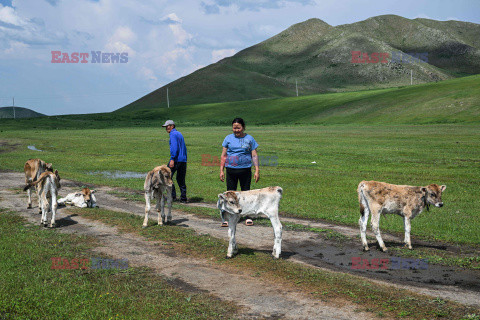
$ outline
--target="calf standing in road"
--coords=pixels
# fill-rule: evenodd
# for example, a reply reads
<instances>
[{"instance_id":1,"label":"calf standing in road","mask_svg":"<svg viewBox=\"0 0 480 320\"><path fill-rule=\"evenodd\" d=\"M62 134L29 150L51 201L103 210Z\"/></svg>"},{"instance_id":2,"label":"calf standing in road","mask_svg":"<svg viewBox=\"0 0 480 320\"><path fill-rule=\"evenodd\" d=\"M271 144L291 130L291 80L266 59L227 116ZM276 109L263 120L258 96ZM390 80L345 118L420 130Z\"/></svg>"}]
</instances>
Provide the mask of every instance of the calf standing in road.
<instances>
[{"instance_id":1,"label":"calf standing in road","mask_svg":"<svg viewBox=\"0 0 480 320\"><path fill-rule=\"evenodd\" d=\"M405 235L404 243L410 249L412 249L410 237L411 225L410 219L413 219L425 209L429 210L429 206L433 205L440 208L444 205L441 198L443 190L447 189L445 185L440 186L436 184L431 184L427 186L423 187L389 184L384 182L370 181L361 181L357 188L361 216L359 220L361 239L365 251L369 251L366 235L366 230L369 214L372 214L371 222L373 231L380 246L383 251L388 251L382 239L379 228L380 214L397 214L403 217L404 221Z\"/></svg>"}]
</instances>

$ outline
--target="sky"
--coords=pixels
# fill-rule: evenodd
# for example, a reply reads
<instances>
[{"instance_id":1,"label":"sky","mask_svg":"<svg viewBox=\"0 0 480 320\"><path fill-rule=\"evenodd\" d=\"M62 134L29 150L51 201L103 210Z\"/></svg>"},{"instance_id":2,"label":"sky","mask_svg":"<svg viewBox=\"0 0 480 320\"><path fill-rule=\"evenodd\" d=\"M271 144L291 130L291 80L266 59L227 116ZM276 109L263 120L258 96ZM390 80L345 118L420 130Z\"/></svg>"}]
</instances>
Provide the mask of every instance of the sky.
<instances>
[{"instance_id":1,"label":"sky","mask_svg":"<svg viewBox=\"0 0 480 320\"><path fill-rule=\"evenodd\" d=\"M229 56L269 38L295 24L313 18L318 18L333 26L352 23L385 14L395 14L409 19L424 18L439 20L459 20L480 24L480 0L433 1L419 0L388 1L292 0L246 0L242 1L224 0L178 0L174 1L152 0L139 1L117 0L0 0L0 107L11 106L15 97L15 106L26 107L47 115L96 113L113 111L134 101L146 94L196 70Z\"/></svg>"}]
</instances>

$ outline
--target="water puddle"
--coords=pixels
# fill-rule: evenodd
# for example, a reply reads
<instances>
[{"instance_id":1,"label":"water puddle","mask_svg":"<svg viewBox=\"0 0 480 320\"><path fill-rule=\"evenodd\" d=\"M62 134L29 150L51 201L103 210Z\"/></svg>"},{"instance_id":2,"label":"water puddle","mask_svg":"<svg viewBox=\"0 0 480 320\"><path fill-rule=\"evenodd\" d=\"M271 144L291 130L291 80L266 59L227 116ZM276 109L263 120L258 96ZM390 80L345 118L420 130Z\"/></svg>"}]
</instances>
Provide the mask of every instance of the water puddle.
<instances>
[{"instance_id":1,"label":"water puddle","mask_svg":"<svg viewBox=\"0 0 480 320\"><path fill-rule=\"evenodd\" d=\"M41 151L41 152L44 150L40 150L38 149L33 145L31 145L27 147L29 150L37 151Z\"/></svg>"},{"instance_id":2,"label":"water puddle","mask_svg":"<svg viewBox=\"0 0 480 320\"><path fill-rule=\"evenodd\" d=\"M127 171L89 171L91 172L87 172L87 174L92 175L102 175L106 178L113 179L121 179L136 178L140 178L144 179L146 177L146 173L142 173Z\"/></svg>"}]
</instances>

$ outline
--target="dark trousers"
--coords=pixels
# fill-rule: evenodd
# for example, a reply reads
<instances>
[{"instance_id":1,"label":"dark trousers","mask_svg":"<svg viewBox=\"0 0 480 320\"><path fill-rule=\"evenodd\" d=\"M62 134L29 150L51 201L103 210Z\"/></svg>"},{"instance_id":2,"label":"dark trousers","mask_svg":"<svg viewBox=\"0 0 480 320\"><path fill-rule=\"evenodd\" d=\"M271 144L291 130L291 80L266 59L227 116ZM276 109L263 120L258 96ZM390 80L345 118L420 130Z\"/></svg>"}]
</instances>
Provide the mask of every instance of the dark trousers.
<instances>
[{"instance_id":1,"label":"dark trousers","mask_svg":"<svg viewBox=\"0 0 480 320\"><path fill-rule=\"evenodd\" d=\"M251 168L237 169L226 167L226 177L227 191L236 191L237 189L238 182L240 182L241 191L246 191L250 190L251 180ZM223 223L225 220L223 210L221 216Z\"/></svg>"},{"instance_id":2,"label":"dark trousers","mask_svg":"<svg viewBox=\"0 0 480 320\"><path fill-rule=\"evenodd\" d=\"M181 200L187 200L186 191L187 190L185 182L187 163L185 162L175 162L173 168L169 168L171 169L171 174L172 180L175 173L177 173L176 178L177 183L178 183L181 193L180 201ZM175 184L173 184L172 187L172 198L176 200L176 195Z\"/></svg>"}]
</instances>

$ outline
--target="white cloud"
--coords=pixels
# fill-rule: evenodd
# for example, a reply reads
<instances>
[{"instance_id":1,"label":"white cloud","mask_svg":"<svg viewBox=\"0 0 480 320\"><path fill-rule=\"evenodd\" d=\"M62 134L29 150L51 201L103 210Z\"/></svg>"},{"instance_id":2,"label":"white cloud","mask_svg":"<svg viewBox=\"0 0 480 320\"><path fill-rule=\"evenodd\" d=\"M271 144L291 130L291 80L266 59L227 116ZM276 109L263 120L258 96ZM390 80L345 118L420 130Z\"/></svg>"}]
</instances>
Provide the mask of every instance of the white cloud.
<instances>
[{"instance_id":1,"label":"white cloud","mask_svg":"<svg viewBox=\"0 0 480 320\"><path fill-rule=\"evenodd\" d=\"M168 26L171 30L173 34L175 39L175 43L179 45L183 45L187 43L188 41L192 39L192 35L187 32L183 29L181 25L176 24L172 24Z\"/></svg>"},{"instance_id":2,"label":"white cloud","mask_svg":"<svg viewBox=\"0 0 480 320\"><path fill-rule=\"evenodd\" d=\"M220 50L213 50L212 53L212 60L211 58L212 63L214 63L226 57L228 57L233 55L238 51L234 49L222 49Z\"/></svg>"}]
</instances>

